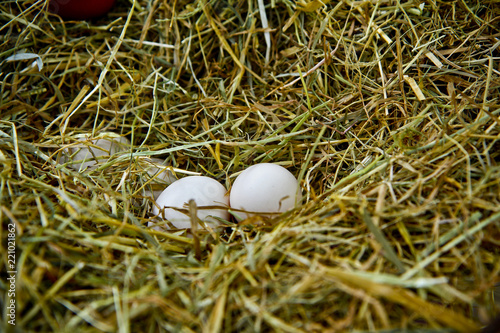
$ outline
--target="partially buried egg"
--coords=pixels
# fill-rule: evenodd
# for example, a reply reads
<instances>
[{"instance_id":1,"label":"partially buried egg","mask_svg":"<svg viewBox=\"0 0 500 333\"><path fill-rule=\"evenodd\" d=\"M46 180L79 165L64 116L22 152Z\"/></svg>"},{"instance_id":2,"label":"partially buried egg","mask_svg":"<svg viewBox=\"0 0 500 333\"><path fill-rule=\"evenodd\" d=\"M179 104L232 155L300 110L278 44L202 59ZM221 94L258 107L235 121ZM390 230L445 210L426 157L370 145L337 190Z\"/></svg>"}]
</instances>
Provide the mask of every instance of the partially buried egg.
<instances>
[{"instance_id":1,"label":"partially buried egg","mask_svg":"<svg viewBox=\"0 0 500 333\"><path fill-rule=\"evenodd\" d=\"M170 169L165 165L165 160L157 158L147 158L139 162L141 168L143 168L146 172L146 178L147 184L144 191L145 196L150 197L156 200L166 187L177 180L174 175Z\"/></svg>"},{"instance_id":2,"label":"partially buried egg","mask_svg":"<svg viewBox=\"0 0 500 333\"><path fill-rule=\"evenodd\" d=\"M285 168L275 164L267 163L262 163L251 166L243 171L234 182L230 192L230 202L231 208L235 209L234 213L238 221L242 220L254 215L274 216L278 213L284 212L294 208L301 201L302 197L297 179Z\"/></svg>"},{"instance_id":3,"label":"partially buried egg","mask_svg":"<svg viewBox=\"0 0 500 333\"><path fill-rule=\"evenodd\" d=\"M118 136L115 134L104 133L98 138L89 139L86 135L78 135L76 139L82 143L77 143L63 149L64 153L63 162L72 161L67 165L76 170L83 171L87 169L94 169L99 161L104 161L112 155L118 152L126 150L130 148L130 142L127 138Z\"/></svg>"},{"instance_id":4,"label":"partially buried egg","mask_svg":"<svg viewBox=\"0 0 500 333\"><path fill-rule=\"evenodd\" d=\"M215 180L211 178L203 176L188 176L174 182L165 189L156 200L156 204L153 206L152 213L166 219L176 228L183 229L191 227L191 219L188 212L188 204L191 199L195 201L197 208L197 217L212 228L220 224L218 218L226 220L230 217L227 208L229 204L226 188ZM157 230L162 230L157 223L149 222L148 226L157 226L153 228ZM167 224L163 229L168 229ZM183 209L185 212L178 210Z\"/></svg>"}]
</instances>

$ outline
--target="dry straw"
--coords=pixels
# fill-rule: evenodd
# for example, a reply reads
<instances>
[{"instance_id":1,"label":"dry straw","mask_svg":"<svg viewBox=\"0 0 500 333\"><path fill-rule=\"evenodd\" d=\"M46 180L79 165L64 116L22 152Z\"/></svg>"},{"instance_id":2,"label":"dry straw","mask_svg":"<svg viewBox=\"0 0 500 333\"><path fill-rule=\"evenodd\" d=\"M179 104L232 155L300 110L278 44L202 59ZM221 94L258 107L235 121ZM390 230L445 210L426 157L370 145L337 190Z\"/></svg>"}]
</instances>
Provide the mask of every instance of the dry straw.
<instances>
[{"instance_id":1,"label":"dry straw","mask_svg":"<svg viewBox=\"0 0 500 333\"><path fill-rule=\"evenodd\" d=\"M472 332L480 329L499 312L500 254L500 7L497 1L296 1L285 0L171 1L119 0L109 15L89 21L65 21L46 11L46 1L1 1L0 6L0 171L2 272L8 271L8 225L16 225L16 327L10 326L3 314L2 329L23 332L369 332ZM224 228L187 237L182 231L163 232L147 229L151 200L143 192L152 181L139 162L151 157L163 158L178 178L188 174L207 175L230 187L236 173L257 162L273 162L284 166L299 178L306 200L301 207L272 219L255 219L238 224L229 220ZM76 144L77 134L95 135L110 131L132 140L130 149L99 162L97 169L79 173L62 162L64 148ZM7 275L2 273L0 305L3 310L9 301Z\"/></svg>"}]
</instances>

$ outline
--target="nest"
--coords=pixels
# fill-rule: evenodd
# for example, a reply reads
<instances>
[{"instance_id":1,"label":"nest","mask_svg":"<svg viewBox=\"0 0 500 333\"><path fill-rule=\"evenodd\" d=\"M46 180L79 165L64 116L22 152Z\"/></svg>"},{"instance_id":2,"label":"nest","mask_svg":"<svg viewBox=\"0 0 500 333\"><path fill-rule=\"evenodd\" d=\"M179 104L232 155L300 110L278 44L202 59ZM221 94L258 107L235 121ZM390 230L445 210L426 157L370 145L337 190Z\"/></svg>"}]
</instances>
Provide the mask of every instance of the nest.
<instances>
[{"instance_id":1,"label":"nest","mask_svg":"<svg viewBox=\"0 0 500 333\"><path fill-rule=\"evenodd\" d=\"M6 315L3 330L30 332L343 332L454 332L479 331L499 313L500 251L500 64L500 8L496 1L296 1L285 0L171 1L119 0L108 15L87 21L66 21L47 11L47 1L0 2L0 198L2 273L1 289L1 309L15 302L15 327ZM230 188L236 174L252 164L267 162L283 165L299 179L305 200L297 209L273 218L257 218L239 223L229 220L223 228L190 236L184 231L157 231L147 227L152 201L143 191L152 181L141 163L150 158L161 158L177 178L190 174L210 176ZM92 170L81 172L64 164L64 152L83 135L92 137L111 132L131 140L131 148L100 161ZM7 277L15 275L14 293Z\"/></svg>"}]
</instances>

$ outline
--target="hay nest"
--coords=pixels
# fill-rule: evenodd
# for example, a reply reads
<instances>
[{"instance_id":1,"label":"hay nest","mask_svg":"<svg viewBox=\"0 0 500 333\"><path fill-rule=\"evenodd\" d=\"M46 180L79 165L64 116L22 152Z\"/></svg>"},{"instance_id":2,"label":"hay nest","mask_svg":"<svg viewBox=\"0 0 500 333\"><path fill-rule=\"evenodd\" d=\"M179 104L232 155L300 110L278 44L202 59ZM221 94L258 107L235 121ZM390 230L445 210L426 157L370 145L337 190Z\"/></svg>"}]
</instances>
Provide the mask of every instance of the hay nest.
<instances>
[{"instance_id":1,"label":"hay nest","mask_svg":"<svg viewBox=\"0 0 500 333\"><path fill-rule=\"evenodd\" d=\"M172 1L120 0L107 16L87 21L66 21L46 11L47 1L0 2L0 170L2 273L0 305L2 309L15 302L15 327L5 309L2 329L23 332L273 332L385 332L404 329L415 332L475 331L487 324L499 310L499 297L494 288L500 281L500 63L500 8L496 1L269 1ZM229 188L238 172L258 162L279 163L300 180L305 200L299 208L272 219L258 218L238 224L228 220L225 227L191 237L183 231L156 231L147 227L152 203L144 190L153 183L140 162L152 157L163 159L177 178L193 173L214 177ZM78 136L94 137L110 132L128 138L133 145L81 173L64 162L65 149L80 143Z\"/></svg>"}]
</instances>

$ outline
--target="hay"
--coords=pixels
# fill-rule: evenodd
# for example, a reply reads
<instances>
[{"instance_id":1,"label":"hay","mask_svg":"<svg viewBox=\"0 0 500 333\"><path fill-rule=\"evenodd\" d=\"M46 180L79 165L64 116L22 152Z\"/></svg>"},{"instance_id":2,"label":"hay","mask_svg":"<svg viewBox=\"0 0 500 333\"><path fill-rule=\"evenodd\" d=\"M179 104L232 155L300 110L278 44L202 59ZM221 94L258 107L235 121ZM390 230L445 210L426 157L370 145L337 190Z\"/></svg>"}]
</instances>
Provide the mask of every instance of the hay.
<instances>
[{"instance_id":1,"label":"hay","mask_svg":"<svg viewBox=\"0 0 500 333\"><path fill-rule=\"evenodd\" d=\"M211 1L120 1L106 17L89 21L65 21L44 11L45 1L0 2L0 171L2 272L15 271L16 327L4 313L3 330L30 332L158 332L389 332L405 329L409 332L473 332L492 320L500 306L494 286L500 282L500 89L500 8L496 1L421 2L417 1ZM249 165L265 161L283 165L300 179L306 201L298 209L269 220L257 219L189 237L183 232L163 232L147 229L151 200L143 191L154 181L139 163L150 157L164 158L176 177L195 173L214 177L229 188L236 174ZM61 162L66 148L74 145L79 134L94 136L108 131L129 138L134 146L99 163L97 168L81 173ZM15 225L15 265L10 267L8 242L11 225ZM9 305L9 282L6 273L0 284L2 309Z\"/></svg>"}]
</instances>

